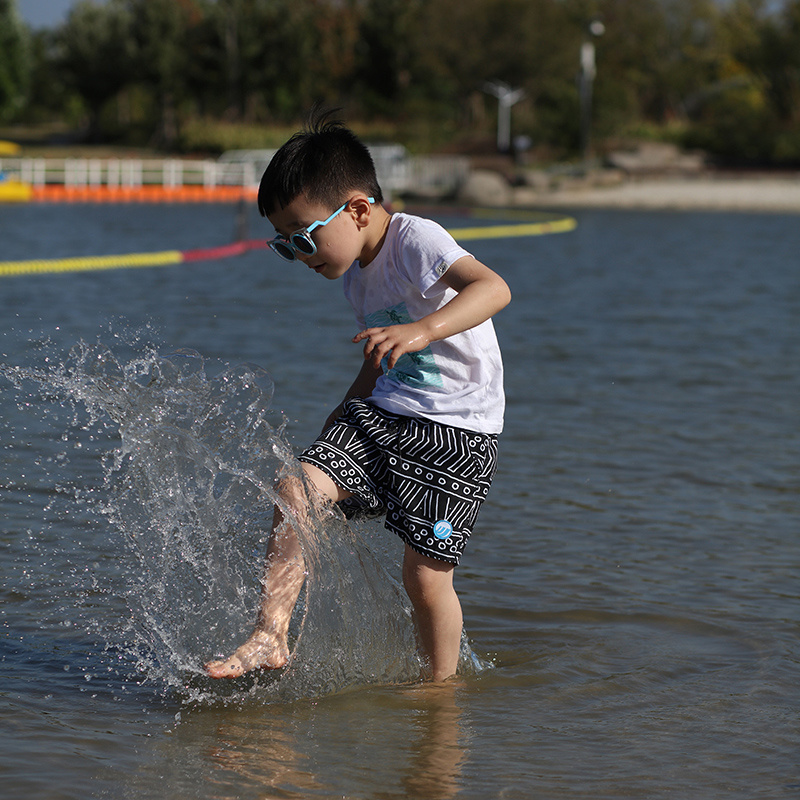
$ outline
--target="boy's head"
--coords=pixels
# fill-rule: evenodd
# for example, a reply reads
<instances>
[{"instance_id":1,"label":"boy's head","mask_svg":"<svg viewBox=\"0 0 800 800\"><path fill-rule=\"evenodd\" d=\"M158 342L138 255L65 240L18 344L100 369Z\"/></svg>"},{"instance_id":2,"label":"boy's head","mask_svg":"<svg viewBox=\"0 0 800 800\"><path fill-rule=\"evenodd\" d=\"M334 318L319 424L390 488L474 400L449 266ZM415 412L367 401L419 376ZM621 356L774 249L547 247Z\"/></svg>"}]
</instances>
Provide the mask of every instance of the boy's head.
<instances>
[{"instance_id":1,"label":"boy's head","mask_svg":"<svg viewBox=\"0 0 800 800\"><path fill-rule=\"evenodd\" d=\"M380 204L384 198L377 181L374 163L367 147L346 127L340 122L328 119L329 113L311 119L304 130L291 137L277 152L269 164L261 180L258 195L258 207L262 216L268 216L278 209L284 208L302 194L311 202L323 205L333 210L348 200L353 192L363 192Z\"/></svg>"}]
</instances>

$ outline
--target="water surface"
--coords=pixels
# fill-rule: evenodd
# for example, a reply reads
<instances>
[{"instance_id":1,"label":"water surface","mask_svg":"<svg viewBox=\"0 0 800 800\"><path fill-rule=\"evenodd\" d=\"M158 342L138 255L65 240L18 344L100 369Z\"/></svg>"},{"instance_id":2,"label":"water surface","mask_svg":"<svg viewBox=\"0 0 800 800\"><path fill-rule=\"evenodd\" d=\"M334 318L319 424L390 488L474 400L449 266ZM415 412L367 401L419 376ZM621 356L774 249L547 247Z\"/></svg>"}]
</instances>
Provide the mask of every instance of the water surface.
<instances>
[{"instance_id":1,"label":"water surface","mask_svg":"<svg viewBox=\"0 0 800 800\"><path fill-rule=\"evenodd\" d=\"M497 477L457 576L471 648L491 669L471 670L451 686L423 687L406 682L414 658L396 582L400 547L379 525L348 532L323 519L318 599L307 644L311 668L285 690L272 678L248 679L235 688L203 681L197 666L249 622L265 510L254 501L247 457L234 481L215 455L204 469L187 413L218 408L211 386L235 386L233 400L269 393L262 367L274 383L274 400L260 418L236 405L229 414L239 455L252 454L254 430L300 449L316 432L359 368L359 349L348 342L356 328L338 285L258 251L233 260L161 268L7 278L0 281L0 394L2 591L0 712L7 735L0 761L8 797L253 798L797 797L800 792L797 675L800 458L798 353L800 349L800 225L789 215L579 212L577 231L566 235L469 243L472 252L507 278L515 299L495 320L507 370L508 412ZM229 206L32 206L0 209L3 260L210 247L231 240L236 216ZM150 384L161 359L180 349L202 354L202 383L177 400L181 370ZM146 503L136 479L160 466L182 480L151 485ZM119 368L135 400L123 405L106 381ZM184 575L177 535L198 553L196 572ZM377 650L358 635L395 625ZM217 576L222 603L210 598L209 565L223 565ZM111 353L96 370L81 354ZM153 420L171 397L173 414ZM441 216L450 227L473 221Z\"/></svg>"}]
</instances>

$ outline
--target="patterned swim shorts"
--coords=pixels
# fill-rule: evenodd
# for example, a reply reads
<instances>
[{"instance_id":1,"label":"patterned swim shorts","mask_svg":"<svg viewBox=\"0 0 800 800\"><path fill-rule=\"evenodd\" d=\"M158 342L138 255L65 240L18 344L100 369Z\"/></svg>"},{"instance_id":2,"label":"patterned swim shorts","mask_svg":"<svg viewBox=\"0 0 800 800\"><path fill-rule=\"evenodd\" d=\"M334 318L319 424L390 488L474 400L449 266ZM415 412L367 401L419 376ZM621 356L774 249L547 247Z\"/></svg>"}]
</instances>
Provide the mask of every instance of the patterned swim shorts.
<instances>
[{"instance_id":1,"label":"patterned swim shorts","mask_svg":"<svg viewBox=\"0 0 800 800\"><path fill-rule=\"evenodd\" d=\"M299 459L322 469L337 485L350 492L367 513L386 513L385 526L418 552L436 559L458 564L494 475L497 459L497 436L450 427L427 419L395 415L358 398L345 402L343 413Z\"/></svg>"}]
</instances>

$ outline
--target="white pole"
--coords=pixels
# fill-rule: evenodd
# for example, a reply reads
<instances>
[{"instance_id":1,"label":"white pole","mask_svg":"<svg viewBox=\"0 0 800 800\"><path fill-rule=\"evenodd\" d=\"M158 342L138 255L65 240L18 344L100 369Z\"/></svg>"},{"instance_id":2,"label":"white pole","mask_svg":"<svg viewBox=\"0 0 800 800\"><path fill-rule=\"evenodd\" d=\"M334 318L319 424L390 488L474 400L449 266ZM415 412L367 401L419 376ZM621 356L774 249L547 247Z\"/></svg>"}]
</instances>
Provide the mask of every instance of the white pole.
<instances>
[{"instance_id":1,"label":"white pole","mask_svg":"<svg viewBox=\"0 0 800 800\"><path fill-rule=\"evenodd\" d=\"M593 84L596 77L596 49L591 37L601 37L605 31L605 26L599 19L595 19L590 22L587 30L588 36L581 45L580 56L580 119L581 149L584 164L587 164L591 149L591 132Z\"/></svg>"},{"instance_id":2,"label":"white pole","mask_svg":"<svg viewBox=\"0 0 800 800\"><path fill-rule=\"evenodd\" d=\"M511 143L511 108L524 97L525 93L522 88L514 89L500 81L492 81L484 84L484 90L498 98L498 114L497 147L500 152L509 152Z\"/></svg>"}]
</instances>

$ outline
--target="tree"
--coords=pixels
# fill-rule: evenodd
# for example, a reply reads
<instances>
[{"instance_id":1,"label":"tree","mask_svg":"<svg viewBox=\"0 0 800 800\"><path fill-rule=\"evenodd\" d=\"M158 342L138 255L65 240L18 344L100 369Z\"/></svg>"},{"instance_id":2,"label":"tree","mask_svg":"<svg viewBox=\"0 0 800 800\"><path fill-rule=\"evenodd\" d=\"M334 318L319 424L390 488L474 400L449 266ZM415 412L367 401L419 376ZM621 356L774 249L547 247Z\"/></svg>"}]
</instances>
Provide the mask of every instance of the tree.
<instances>
[{"instance_id":1,"label":"tree","mask_svg":"<svg viewBox=\"0 0 800 800\"><path fill-rule=\"evenodd\" d=\"M193 42L197 32L197 27L204 19L206 6L198 0L125 0L131 16L131 27L135 50L135 71L137 78L152 89L156 99L158 120L152 142L167 148L174 147L179 135L179 104L188 97L186 90L194 65L191 55Z\"/></svg>"},{"instance_id":2,"label":"tree","mask_svg":"<svg viewBox=\"0 0 800 800\"><path fill-rule=\"evenodd\" d=\"M23 108L27 93L30 74L30 57L28 35L17 13L16 0L0 0L0 120L10 120Z\"/></svg>"},{"instance_id":3,"label":"tree","mask_svg":"<svg viewBox=\"0 0 800 800\"><path fill-rule=\"evenodd\" d=\"M536 110L541 101L546 105L549 98L570 93L577 63L579 31L566 17L564 4L555 0L439 0L423 5L415 34L411 38L416 46L411 70L415 85L423 87L429 98L445 108L460 109L464 120L473 122L479 114L483 86L487 80L500 80L512 86L525 88L527 99L515 107L515 118L528 119L528 124L536 125ZM553 130L538 129L536 138L560 138ZM542 119L553 120L552 115L546 114Z\"/></svg>"},{"instance_id":4,"label":"tree","mask_svg":"<svg viewBox=\"0 0 800 800\"><path fill-rule=\"evenodd\" d=\"M363 4L358 30L357 59L354 65L354 78L364 110L385 115L394 115L406 100L411 83L411 66L414 38L420 34L416 27L416 22L423 6L422 0L372 0Z\"/></svg>"},{"instance_id":5,"label":"tree","mask_svg":"<svg viewBox=\"0 0 800 800\"><path fill-rule=\"evenodd\" d=\"M727 162L751 164L800 164L800 2L786 2L778 11L763 0L736 0L722 15L720 29L720 56L716 81L702 94L693 115L693 124L687 139L689 144L704 148Z\"/></svg>"},{"instance_id":6,"label":"tree","mask_svg":"<svg viewBox=\"0 0 800 800\"><path fill-rule=\"evenodd\" d=\"M132 64L132 52L130 44L130 18L125 7L117 0L98 5L90 0L82 0L71 9L63 26L57 34L57 40L60 45L60 66L68 84L78 92L86 105L89 116L89 139L95 141L102 138L100 117L104 107L130 81Z\"/></svg>"}]
</instances>

